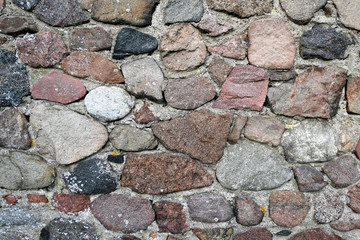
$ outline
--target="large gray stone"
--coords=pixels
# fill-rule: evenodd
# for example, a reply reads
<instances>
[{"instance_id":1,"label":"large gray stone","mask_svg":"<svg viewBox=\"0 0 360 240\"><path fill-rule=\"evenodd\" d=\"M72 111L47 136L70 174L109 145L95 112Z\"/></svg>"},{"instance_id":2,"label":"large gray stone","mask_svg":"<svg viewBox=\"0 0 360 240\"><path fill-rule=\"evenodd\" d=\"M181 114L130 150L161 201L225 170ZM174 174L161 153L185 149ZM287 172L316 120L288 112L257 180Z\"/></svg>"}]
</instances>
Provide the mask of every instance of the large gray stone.
<instances>
[{"instance_id":1,"label":"large gray stone","mask_svg":"<svg viewBox=\"0 0 360 240\"><path fill-rule=\"evenodd\" d=\"M243 190L264 190L277 188L292 178L292 172L286 165L285 158L275 150L267 146L244 139L237 144L229 146L226 150L223 157L217 165L216 175L221 185L227 188L234 190L240 189Z\"/></svg>"},{"instance_id":2,"label":"large gray stone","mask_svg":"<svg viewBox=\"0 0 360 240\"><path fill-rule=\"evenodd\" d=\"M169 24L173 23L182 22L199 22L201 19L204 12L204 10L202 0L170 0L165 8L165 23Z\"/></svg>"},{"instance_id":3,"label":"large gray stone","mask_svg":"<svg viewBox=\"0 0 360 240\"><path fill-rule=\"evenodd\" d=\"M333 2L335 3L341 23L346 26L346 27L351 28L358 30L360 30L360 20L359 16L360 6L360 0L334 0Z\"/></svg>"},{"instance_id":4,"label":"large gray stone","mask_svg":"<svg viewBox=\"0 0 360 240\"><path fill-rule=\"evenodd\" d=\"M327 0L300 0L302 1L296 0L280 0L281 5L288 17L293 21L299 24L304 24L308 23L317 11L324 7L327 2Z\"/></svg>"},{"instance_id":5,"label":"large gray stone","mask_svg":"<svg viewBox=\"0 0 360 240\"><path fill-rule=\"evenodd\" d=\"M30 225L35 225L38 221L38 220L31 211L25 208L22 208L14 207L12 208L5 208L0 210L0 227L5 226Z\"/></svg>"},{"instance_id":6,"label":"large gray stone","mask_svg":"<svg viewBox=\"0 0 360 240\"><path fill-rule=\"evenodd\" d=\"M314 209L314 216L316 220L320 223L329 223L334 221L338 219L342 216L344 209L344 204L341 200L339 195L335 192L328 189L326 189L326 190L317 195L315 200Z\"/></svg>"}]
</instances>

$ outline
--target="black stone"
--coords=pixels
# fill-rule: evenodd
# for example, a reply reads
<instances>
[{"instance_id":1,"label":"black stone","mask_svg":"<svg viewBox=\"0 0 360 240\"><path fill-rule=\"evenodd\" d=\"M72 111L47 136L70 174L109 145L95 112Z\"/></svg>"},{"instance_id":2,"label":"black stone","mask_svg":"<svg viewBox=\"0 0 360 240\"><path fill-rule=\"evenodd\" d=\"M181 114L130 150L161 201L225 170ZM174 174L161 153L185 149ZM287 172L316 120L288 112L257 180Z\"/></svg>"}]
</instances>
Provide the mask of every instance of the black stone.
<instances>
[{"instance_id":1,"label":"black stone","mask_svg":"<svg viewBox=\"0 0 360 240\"><path fill-rule=\"evenodd\" d=\"M122 155L108 155L108 156L107 160L111 162L120 164L124 163L124 156Z\"/></svg>"},{"instance_id":2,"label":"black stone","mask_svg":"<svg viewBox=\"0 0 360 240\"><path fill-rule=\"evenodd\" d=\"M124 235L117 240L141 240L141 239L131 235Z\"/></svg>"},{"instance_id":3,"label":"black stone","mask_svg":"<svg viewBox=\"0 0 360 240\"><path fill-rule=\"evenodd\" d=\"M21 8L21 9L29 11L33 10L39 2L41 0L12 0L14 4L15 4Z\"/></svg>"},{"instance_id":4,"label":"black stone","mask_svg":"<svg viewBox=\"0 0 360 240\"><path fill-rule=\"evenodd\" d=\"M138 54L149 53L157 49L158 43L155 37L141 32L131 28L122 28L117 37L116 42L114 49L113 56L111 56L115 59L122 59L126 57L131 55Z\"/></svg>"},{"instance_id":5,"label":"black stone","mask_svg":"<svg viewBox=\"0 0 360 240\"><path fill-rule=\"evenodd\" d=\"M81 240L85 239L90 240L98 240L97 232L96 228L92 225L86 222L82 222L77 220L69 220L61 218L58 218L53 220L45 227L41 230L40 236L39 240L53 240L57 239L66 240Z\"/></svg>"},{"instance_id":6,"label":"black stone","mask_svg":"<svg viewBox=\"0 0 360 240\"><path fill-rule=\"evenodd\" d=\"M304 32L304 33L301 39L301 43L300 52L301 56L305 59L316 58L320 58L326 60L338 59L342 59L346 58L345 52L348 46L354 43L354 42L346 37L340 32L333 28L327 27L319 24L314 26L311 30Z\"/></svg>"},{"instance_id":7,"label":"black stone","mask_svg":"<svg viewBox=\"0 0 360 240\"><path fill-rule=\"evenodd\" d=\"M0 107L7 106L18 106L22 101L23 97L30 94L29 83L25 65L16 62L17 60L16 54L7 50L0 49Z\"/></svg>"},{"instance_id":8,"label":"black stone","mask_svg":"<svg viewBox=\"0 0 360 240\"><path fill-rule=\"evenodd\" d=\"M95 194L106 194L115 191L117 186L117 179L116 175L108 162L97 159L88 159L80 162L75 168L72 172L68 172L63 175L64 180L66 185L72 193Z\"/></svg>"},{"instance_id":9,"label":"black stone","mask_svg":"<svg viewBox=\"0 0 360 240\"><path fill-rule=\"evenodd\" d=\"M281 236L289 236L292 232L289 230L283 230L278 232L277 231L276 235Z\"/></svg>"}]
</instances>

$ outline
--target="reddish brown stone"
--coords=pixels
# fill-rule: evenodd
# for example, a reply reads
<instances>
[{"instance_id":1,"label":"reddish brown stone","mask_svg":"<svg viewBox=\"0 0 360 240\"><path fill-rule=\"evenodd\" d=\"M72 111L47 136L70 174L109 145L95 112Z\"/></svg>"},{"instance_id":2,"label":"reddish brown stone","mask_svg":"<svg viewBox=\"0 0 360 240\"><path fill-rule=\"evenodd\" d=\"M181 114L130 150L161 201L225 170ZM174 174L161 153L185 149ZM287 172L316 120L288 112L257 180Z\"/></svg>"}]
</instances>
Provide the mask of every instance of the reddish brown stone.
<instances>
[{"instance_id":1,"label":"reddish brown stone","mask_svg":"<svg viewBox=\"0 0 360 240\"><path fill-rule=\"evenodd\" d=\"M162 232L169 232L175 234L181 234L185 233L188 226L186 223L186 218L185 213L183 207L183 205L172 202L166 201L159 201L154 204L154 208L156 216L156 221L159 227L159 231Z\"/></svg>"},{"instance_id":2,"label":"reddish brown stone","mask_svg":"<svg viewBox=\"0 0 360 240\"><path fill-rule=\"evenodd\" d=\"M334 234L329 234L323 230L319 228L315 228L313 229L305 230L305 231L298 233L291 237L289 240L345 240Z\"/></svg>"},{"instance_id":3,"label":"reddish brown stone","mask_svg":"<svg viewBox=\"0 0 360 240\"><path fill-rule=\"evenodd\" d=\"M0 33L12 35L17 35L29 32L31 33L38 32L38 28L33 18L19 15L11 15L13 16L8 16L0 17Z\"/></svg>"},{"instance_id":4,"label":"reddish brown stone","mask_svg":"<svg viewBox=\"0 0 360 240\"><path fill-rule=\"evenodd\" d=\"M314 192L319 191L329 184L323 179L323 174L318 171L314 168L310 166L297 166L293 168L293 169L295 177L296 180L300 191L303 192Z\"/></svg>"},{"instance_id":5,"label":"reddish brown stone","mask_svg":"<svg viewBox=\"0 0 360 240\"><path fill-rule=\"evenodd\" d=\"M236 215L236 219L239 224L246 226L254 226L260 224L264 216L264 212L262 211L261 210L259 205L255 202L251 196L247 195L242 195L237 197L236 198L235 209Z\"/></svg>"},{"instance_id":6,"label":"reddish brown stone","mask_svg":"<svg viewBox=\"0 0 360 240\"><path fill-rule=\"evenodd\" d=\"M97 80L108 83L124 83L124 78L118 67L111 61L104 57L100 55L94 53L86 52L76 52L71 55L65 59L62 65L62 69L67 73L74 76L78 77L83 78L91 76Z\"/></svg>"},{"instance_id":7,"label":"reddish brown stone","mask_svg":"<svg viewBox=\"0 0 360 240\"><path fill-rule=\"evenodd\" d=\"M19 57L24 63L29 65L33 67L50 67L55 65L61 62L62 60L68 53L67 47L60 36L52 32L44 32L36 34L23 37L25 38L17 39L16 43L17 51Z\"/></svg>"},{"instance_id":8,"label":"reddish brown stone","mask_svg":"<svg viewBox=\"0 0 360 240\"><path fill-rule=\"evenodd\" d=\"M65 104L73 102L83 97L86 93L86 89L82 82L78 80L56 71L54 71L44 76L38 81L37 81L32 89L31 94L34 99L42 99L61 103Z\"/></svg>"},{"instance_id":9,"label":"reddish brown stone","mask_svg":"<svg viewBox=\"0 0 360 240\"><path fill-rule=\"evenodd\" d=\"M27 194L28 201L34 203L47 203L49 202L46 196L44 195L43 195Z\"/></svg>"},{"instance_id":10,"label":"reddish brown stone","mask_svg":"<svg viewBox=\"0 0 360 240\"><path fill-rule=\"evenodd\" d=\"M360 159L360 140L359 140L356 146L355 151L356 156Z\"/></svg>"},{"instance_id":11,"label":"reddish brown stone","mask_svg":"<svg viewBox=\"0 0 360 240\"><path fill-rule=\"evenodd\" d=\"M243 66L239 65L234 68L229 76L226 81L222 89L219 97L212 106L216 108L231 109L242 109L240 110L248 109L257 111L261 110L265 101L266 96L268 87L269 78L267 73L263 69L257 68L253 66Z\"/></svg>"},{"instance_id":12,"label":"reddish brown stone","mask_svg":"<svg viewBox=\"0 0 360 240\"><path fill-rule=\"evenodd\" d=\"M248 118L243 116L237 116L234 122L233 127L230 134L228 138L228 142L232 144L235 144L240 138L242 130L244 127L246 123Z\"/></svg>"},{"instance_id":13,"label":"reddish brown stone","mask_svg":"<svg viewBox=\"0 0 360 240\"><path fill-rule=\"evenodd\" d=\"M154 115L149 108L149 105L146 101L143 106L137 111L134 112L134 119L137 123L146 124L152 122L161 120L159 118L154 116Z\"/></svg>"},{"instance_id":14,"label":"reddish brown stone","mask_svg":"<svg viewBox=\"0 0 360 240\"><path fill-rule=\"evenodd\" d=\"M225 81L228 76L231 72L233 68L233 67L224 60L218 57L214 57L207 70L208 70L210 76L220 88Z\"/></svg>"},{"instance_id":15,"label":"reddish brown stone","mask_svg":"<svg viewBox=\"0 0 360 240\"><path fill-rule=\"evenodd\" d=\"M182 239L169 235L167 238L167 240L180 240Z\"/></svg>"},{"instance_id":16,"label":"reddish brown stone","mask_svg":"<svg viewBox=\"0 0 360 240\"><path fill-rule=\"evenodd\" d=\"M357 77L353 78L349 78L347 83L346 94L347 104L347 108L348 112L350 112L360 114L360 77Z\"/></svg>"},{"instance_id":17,"label":"reddish brown stone","mask_svg":"<svg viewBox=\"0 0 360 240\"><path fill-rule=\"evenodd\" d=\"M268 230L264 228L255 228L257 229L252 229L243 233L240 233L234 236L233 240L272 240L272 233Z\"/></svg>"},{"instance_id":18,"label":"reddish brown stone","mask_svg":"<svg viewBox=\"0 0 360 240\"><path fill-rule=\"evenodd\" d=\"M350 201L349 201L347 205L355 212L358 213L360 213L360 183L357 184L357 185L350 188L347 194L347 197L348 195Z\"/></svg>"},{"instance_id":19,"label":"reddish brown stone","mask_svg":"<svg viewBox=\"0 0 360 240\"><path fill-rule=\"evenodd\" d=\"M69 41L69 46L71 50L80 51L91 51L110 50L112 45L112 38L110 34L102 28L98 27L97 28L93 28L91 29L87 28L77 29L72 32L71 37Z\"/></svg>"},{"instance_id":20,"label":"reddish brown stone","mask_svg":"<svg viewBox=\"0 0 360 240\"><path fill-rule=\"evenodd\" d=\"M222 157L233 119L233 115L229 114L221 115L213 113L209 110L201 110L188 114L184 119L174 119L170 121L162 122L158 124L152 125L152 129L155 135L164 146L169 149L187 154L194 158L198 159L204 163L214 164Z\"/></svg>"},{"instance_id":21,"label":"reddish brown stone","mask_svg":"<svg viewBox=\"0 0 360 240\"><path fill-rule=\"evenodd\" d=\"M213 181L212 177L197 163L193 159L163 153L165 154L132 154L127 156L127 160L123 170L121 183L122 187L128 187L135 191L140 193L157 194L164 194L179 191L187 190L211 185Z\"/></svg>"},{"instance_id":22,"label":"reddish brown stone","mask_svg":"<svg viewBox=\"0 0 360 240\"><path fill-rule=\"evenodd\" d=\"M56 191L53 196L52 202L52 206L59 210L59 211L63 212L67 214L73 214L77 215L77 213L85 210L90 207L90 195L80 194L60 194Z\"/></svg>"},{"instance_id":23,"label":"reddish brown stone","mask_svg":"<svg viewBox=\"0 0 360 240\"><path fill-rule=\"evenodd\" d=\"M354 151L359 139L359 126L354 120L350 119L342 119L338 121L339 125L339 133L338 137L339 141L338 150L342 152L350 152Z\"/></svg>"},{"instance_id":24,"label":"reddish brown stone","mask_svg":"<svg viewBox=\"0 0 360 240\"><path fill-rule=\"evenodd\" d=\"M232 228L230 228L220 229L222 228L206 229L195 228L191 231L201 240L215 240L219 239L223 240L227 240L231 237L233 232Z\"/></svg>"},{"instance_id":25,"label":"reddish brown stone","mask_svg":"<svg viewBox=\"0 0 360 240\"><path fill-rule=\"evenodd\" d=\"M225 43L215 47L208 47L208 52L213 53L226 57L240 60L245 59L246 55L246 50L243 45L242 45L240 36L236 36L229 41Z\"/></svg>"},{"instance_id":26,"label":"reddish brown stone","mask_svg":"<svg viewBox=\"0 0 360 240\"><path fill-rule=\"evenodd\" d=\"M0 46L5 43L6 43L7 39L3 37L0 37Z\"/></svg>"},{"instance_id":27,"label":"reddish brown stone","mask_svg":"<svg viewBox=\"0 0 360 240\"><path fill-rule=\"evenodd\" d=\"M19 202L17 201L22 198L11 194L5 194L7 195L2 195L2 198L5 199L6 203L10 205L14 205Z\"/></svg>"},{"instance_id":28,"label":"reddish brown stone","mask_svg":"<svg viewBox=\"0 0 360 240\"><path fill-rule=\"evenodd\" d=\"M218 36L224 33L228 32L234 28L229 24L227 23L222 24L217 21L217 17L214 15L209 15L209 16L202 19L199 24L198 27L199 28L203 31L207 33L211 36Z\"/></svg>"},{"instance_id":29,"label":"reddish brown stone","mask_svg":"<svg viewBox=\"0 0 360 240\"><path fill-rule=\"evenodd\" d=\"M330 226L334 229L335 229L339 231L346 232L351 231L355 229L360 229L360 221L351 221L347 222L343 221L339 221L341 222L331 223Z\"/></svg>"}]
</instances>

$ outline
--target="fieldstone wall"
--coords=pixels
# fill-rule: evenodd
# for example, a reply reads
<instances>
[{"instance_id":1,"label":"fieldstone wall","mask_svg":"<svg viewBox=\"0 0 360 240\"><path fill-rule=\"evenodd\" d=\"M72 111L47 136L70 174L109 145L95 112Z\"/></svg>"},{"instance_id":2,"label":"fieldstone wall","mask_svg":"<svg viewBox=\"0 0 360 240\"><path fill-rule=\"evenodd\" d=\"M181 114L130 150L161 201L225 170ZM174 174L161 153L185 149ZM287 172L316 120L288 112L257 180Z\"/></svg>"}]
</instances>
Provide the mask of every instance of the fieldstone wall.
<instances>
[{"instance_id":1,"label":"fieldstone wall","mask_svg":"<svg viewBox=\"0 0 360 240\"><path fill-rule=\"evenodd\" d=\"M0 0L0 239L69 239L220 240L311 239L322 240L341 239L360 240L360 177L359 166L360 148L358 144L360 132L360 65L359 58L360 0L125 0Z\"/></svg>"}]
</instances>

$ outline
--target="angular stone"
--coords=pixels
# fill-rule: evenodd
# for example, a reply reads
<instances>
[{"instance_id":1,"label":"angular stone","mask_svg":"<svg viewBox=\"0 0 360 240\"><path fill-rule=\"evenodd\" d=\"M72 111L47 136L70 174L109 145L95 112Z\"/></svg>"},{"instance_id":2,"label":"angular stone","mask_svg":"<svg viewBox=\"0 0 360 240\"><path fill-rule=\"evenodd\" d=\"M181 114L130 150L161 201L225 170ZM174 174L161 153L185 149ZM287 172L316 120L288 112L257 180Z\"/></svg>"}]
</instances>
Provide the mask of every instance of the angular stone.
<instances>
[{"instance_id":1,"label":"angular stone","mask_svg":"<svg viewBox=\"0 0 360 240\"><path fill-rule=\"evenodd\" d=\"M65 59L61 67L67 73L76 77L83 78L90 76L99 81L107 83L124 83L124 78L121 72L117 66L113 62L102 56L94 53L84 52L76 52L71 55Z\"/></svg>"},{"instance_id":2,"label":"angular stone","mask_svg":"<svg viewBox=\"0 0 360 240\"><path fill-rule=\"evenodd\" d=\"M286 14L290 19L296 23L301 24L305 24L309 22L312 18L316 12L325 6L327 2L327 0L305 0L301 1L291 0L280 0L281 7L282 7Z\"/></svg>"},{"instance_id":3,"label":"angular stone","mask_svg":"<svg viewBox=\"0 0 360 240\"><path fill-rule=\"evenodd\" d=\"M292 69L288 71L280 71L268 69L267 72L269 75L270 80L275 81L284 81L288 80L293 79L296 77L296 73L295 69Z\"/></svg>"},{"instance_id":4,"label":"angular stone","mask_svg":"<svg viewBox=\"0 0 360 240\"><path fill-rule=\"evenodd\" d=\"M91 159L82 161L77 165L73 171L67 172L63 174L64 181L69 190L74 193L93 194L106 194L115 191L117 186L117 178L116 174L112 169L109 163L99 159Z\"/></svg>"},{"instance_id":5,"label":"angular stone","mask_svg":"<svg viewBox=\"0 0 360 240\"><path fill-rule=\"evenodd\" d=\"M358 184L350 188L347 194L348 198L349 196L349 201L347 204L354 212L359 213L360 213L360 185L358 182Z\"/></svg>"},{"instance_id":6,"label":"angular stone","mask_svg":"<svg viewBox=\"0 0 360 240\"><path fill-rule=\"evenodd\" d=\"M243 116L237 116L235 120L234 121L233 127L230 134L228 138L228 142L231 144L233 144L237 143L240 138L241 134L242 131L246 123L248 118Z\"/></svg>"},{"instance_id":7,"label":"angular stone","mask_svg":"<svg viewBox=\"0 0 360 240\"><path fill-rule=\"evenodd\" d=\"M61 103L66 104L76 101L81 98L85 96L86 92L86 89L82 82L76 79L70 77L62 73L54 71L44 76L36 82L31 91L32 98L37 99L42 99Z\"/></svg>"},{"instance_id":8,"label":"angular stone","mask_svg":"<svg viewBox=\"0 0 360 240\"><path fill-rule=\"evenodd\" d=\"M360 18L358 17L358 13L360 10L359 0L333 0L334 3L338 12L339 17L342 24L349 28L355 29L356 30L360 30Z\"/></svg>"},{"instance_id":9,"label":"angular stone","mask_svg":"<svg viewBox=\"0 0 360 240\"><path fill-rule=\"evenodd\" d=\"M103 195L97 198L91 205L91 211L96 218L103 224L106 229L113 231L120 231L125 233L129 233L136 232L140 230L146 230L149 225L155 220L155 214L150 201L149 200L135 197L131 197L126 195L120 194L115 194L111 195Z\"/></svg>"},{"instance_id":10,"label":"angular stone","mask_svg":"<svg viewBox=\"0 0 360 240\"><path fill-rule=\"evenodd\" d=\"M41 0L13 0L11 1L22 9L28 11L32 11L40 1Z\"/></svg>"},{"instance_id":11,"label":"angular stone","mask_svg":"<svg viewBox=\"0 0 360 240\"><path fill-rule=\"evenodd\" d=\"M9 189L34 189L47 187L53 183L55 176L55 171L54 167L48 165L46 161L42 158L36 155L29 154L21 152L14 151L7 155L0 155L0 186Z\"/></svg>"},{"instance_id":12,"label":"angular stone","mask_svg":"<svg viewBox=\"0 0 360 240\"><path fill-rule=\"evenodd\" d=\"M200 22L198 26L198 28L205 32L210 36L214 36L212 37L218 36L224 33L226 33L232 30L233 28L230 24L226 23L223 24L218 22L218 20L216 16L214 15L208 15L208 16L203 18Z\"/></svg>"},{"instance_id":13,"label":"angular stone","mask_svg":"<svg viewBox=\"0 0 360 240\"><path fill-rule=\"evenodd\" d=\"M314 216L318 223L329 223L334 221L338 219L342 216L344 209L344 204L341 200L339 195L335 192L334 192L327 189L316 196L314 207Z\"/></svg>"},{"instance_id":14,"label":"angular stone","mask_svg":"<svg viewBox=\"0 0 360 240\"><path fill-rule=\"evenodd\" d=\"M165 66L170 69L177 71L193 69L199 66L204 63L207 54L206 47L200 32L190 24L179 24L171 27L168 33L164 35L161 39L160 46L159 46L162 59Z\"/></svg>"},{"instance_id":15,"label":"angular stone","mask_svg":"<svg viewBox=\"0 0 360 240\"><path fill-rule=\"evenodd\" d=\"M215 56L212 60L207 70L210 76L215 82L219 87L221 87L231 72L233 68L233 67L224 60L221 58Z\"/></svg>"},{"instance_id":16,"label":"angular stone","mask_svg":"<svg viewBox=\"0 0 360 240\"><path fill-rule=\"evenodd\" d=\"M112 37L107 31L102 28L98 27L94 28L86 28L76 29L73 31L69 40L69 46L71 50L78 51L91 51L110 50L112 45Z\"/></svg>"},{"instance_id":17,"label":"angular stone","mask_svg":"<svg viewBox=\"0 0 360 240\"><path fill-rule=\"evenodd\" d=\"M360 114L360 77L350 77L352 78L348 78L346 89L347 111L353 113Z\"/></svg>"},{"instance_id":18,"label":"angular stone","mask_svg":"<svg viewBox=\"0 0 360 240\"><path fill-rule=\"evenodd\" d=\"M167 24L187 22L199 22L201 19L203 15L204 11L202 0L170 0L166 6L164 10L165 16L165 23Z\"/></svg>"},{"instance_id":19,"label":"angular stone","mask_svg":"<svg viewBox=\"0 0 360 240\"><path fill-rule=\"evenodd\" d=\"M75 220L60 218L56 218L51 221L48 225L41 230L40 240L57 239L66 240L75 240L80 239L95 240L99 239L97 232L96 227L86 222Z\"/></svg>"},{"instance_id":20,"label":"angular stone","mask_svg":"<svg viewBox=\"0 0 360 240\"><path fill-rule=\"evenodd\" d=\"M41 0L35 8L33 12L37 18L46 23L52 26L56 26L65 27L69 26L78 25L89 21L89 17L83 12L80 5L78 1L68 0Z\"/></svg>"},{"instance_id":21,"label":"angular stone","mask_svg":"<svg viewBox=\"0 0 360 240\"><path fill-rule=\"evenodd\" d=\"M90 195L78 194L60 194L57 192L55 192L52 199L52 206L60 211L70 215L73 214L77 215L78 213L83 211L90 207Z\"/></svg>"},{"instance_id":22,"label":"angular stone","mask_svg":"<svg viewBox=\"0 0 360 240\"><path fill-rule=\"evenodd\" d=\"M319 228L315 228L313 229L309 229L296 234L292 236L289 240L302 240L306 239L313 240L313 239L320 240L345 240L334 234L329 234L323 230Z\"/></svg>"},{"instance_id":23,"label":"angular stone","mask_svg":"<svg viewBox=\"0 0 360 240\"><path fill-rule=\"evenodd\" d=\"M275 117L271 116L252 116L254 117L249 117L246 123L245 127L244 136L248 139L267 144L271 146L277 146L281 143L281 138L285 130L285 123L281 120Z\"/></svg>"},{"instance_id":24,"label":"angular stone","mask_svg":"<svg viewBox=\"0 0 360 240\"><path fill-rule=\"evenodd\" d=\"M27 127L27 121L25 116L18 110L14 108L7 108L0 112L0 147L8 148L23 149L29 149L31 145L29 133Z\"/></svg>"},{"instance_id":25,"label":"angular stone","mask_svg":"<svg viewBox=\"0 0 360 240\"><path fill-rule=\"evenodd\" d=\"M140 27L151 25L152 15L155 10L156 6L159 2L158 0L95 0L93 4L92 13L92 18L97 21L108 23L116 23L127 24Z\"/></svg>"},{"instance_id":26,"label":"angular stone","mask_svg":"<svg viewBox=\"0 0 360 240\"><path fill-rule=\"evenodd\" d=\"M360 229L360 221L351 221L347 222L341 221L342 222L331 223L330 226L334 229L339 231L346 232L351 231L355 229Z\"/></svg>"},{"instance_id":27,"label":"angular stone","mask_svg":"<svg viewBox=\"0 0 360 240\"><path fill-rule=\"evenodd\" d=\"M122 71L124 75L125 79L126 89L131 93L139 97L146 97L156 101L163 101L162 87L164 80L164 76L160 68L157 64L152 57L147 57L135 61L126 63L122 65Z\"/></svg>"},{"instance_id":28,"label":"angular stone","mask_svg":"<svg viewBox=\"0 0 360 240\"><path fill-rule=\"evenodd\" d=\"M24 33L31 32L29 33L37 32L38 28L33 18L29 17L12 15L13 16L8 16L0 17L0 33L14 35L18 35Z\"/></svg>"},{"instance_id":29,"label":"angular stone","mask_svg":"<svg viewBox=\"0 0 360 240\"><path fill-rule=\"evenodd\" d=\"M233 119L233 114L220 115L213 113L209 110L201 110L199 111L193 112L187 115L182 119L175 119L157 124L152 125L152 129L155 135L165 147L171 150L187 154L194 158L199 159L202 163L213 164L215 163L222 157Z\"/></svg>"},{"instance_id":30,"label":"angular stone","mask_svg":"<svg viewBox=\"0 0 360 240\"><path fill-rule=\"evenodd\" d=\"M60 63L63 59L68 53L67 47L61 37L61 36L56 34L52 32L44 32L36 34L24 36L26 37L16 40L17 53L20 59L26 64L32 67L50 67Z\"/></svg>"},{"instance_id":31,"label":"angular stone","mask_svg":"<svg viewBox=\"0 0 360 240\"><path fill-rule=\"evenodd\" d=\"M272 240L272 233L268 230L264 228L256 228L247 231L243 233L240 233L234 236L233 240Z\"/></svg>"},{"instance_id":32,"label":"angular stone","mask_svg":"<svg viewBox=\"0 0 360 240\"><path fill-rule=\"evenodd\" d=\"M158 142L151 131L134 127L127 125L121 125L114 128L111 132L109 139L115 148L125 151L138 151L154 149L158 144Z\"/></svg>"},{"instance_id":33,"label":"angular stone","mask_svg":"<svg viewBox=\"0 0 360 240\"><path fill-rule=\"evenodd\" d=\"M243 190L264 190L277 188L282 185L293 177L291 170L286 167L285 160L283 156L274 149L264 145L244 139L237 144L229 146L225 152L223 158L217 165L216 175L221 185L227 188L234 190L240 189Z\"/></svg>"},{"instance_id":34,"label":"angular stone","mask_svg":"<svg viewBox=\"0 0 360 240\"><path fill-rule=\"evenodd\" d=\"M56 160L59 164L70 164L80 160L98 151L104 146L108 139L108 134L106 128L98 122L92 119L72 111L62 106L55 106L51 107L45 104L40 104L32 109L30 117L30 124L34 131L36 146L40 154Z\"/></svg>"},{"instance_id":35,"label":"angular stone","mask_svg":"<svg viewBox=\"0 0 360 240\"><path fill-rule=\"evenodd\" d=\"M214 102L213 106L214 108L233 109L238 109L243 110L248 109L256 111L260 111L262 108L265 101L268 87L269 79L268 74L262 69L253 66L247 65L244 66L240 65L234 68L227 79L221 91L219 98Z\"/></svg>"},{"instance_id":36,"label":"angular stone","mask_svg":"<svg viewBox=\"0 0 360 240\"><path fill-rule=\"evenodd\" d=\"M198 78L194 78L178 79L169 79L164 93L166 102L172 107L179 109L190 110L195 109L206 103L210 101L215 97L216 93L215 88L210 80L206 78Z\"/></svg>"},{"instance_id":37,"label":"angular stone","mask_svg":"<svg viewBox=\"0 0 360 240\"><path fill-rule=\"evenodd\" d=\"M261 211L259 206L250 195L244 194L241 195L236 197L235 208L236 217L237 223L238 223L244 226L254 226L260 224L262 221L264 216L264 212Z\"/></svg>"},{"instance_id":38,"label":"angular stone","mask_svg":"<svg viewBox=\"0 0 360 240\"><path fill-rule=\"evenodd\" d=\"M6 204L10 205L14 205L17 204L19 199L20 199L22 198L11 194L4 194L6 195L2 195L2 198L5 200Z\"/></svg>"},{"instance_id":39,"label":"angular stone","mask_svg":"<svg viewBox=\"0 0 360 240\"><path fill-rule=\"evenodd\" d=\"M234 215L233 208L230 203L221 195L209 193L199 193L201 194L192 195L188 200L187 204L189 208L189 213L192 220L200 222L210 223L225 222L230 220Z\"/></svg>"},{"instance_id":40,"label":"angular stone","mask_svg":"<svg viewBox=\"0 0 360 240\"><path fill-rule=\"evenodd\" d=\"M112 86L101 86L89 92L86 96L84 101L86 109L89 113L93 117L102 121L112 121L120 119L125 117L132 109L134 105L134 101L128 93L123 89L118 87Z\"/></svg>"},{"instance_id":41,"label":"angular stone","mask_svg":"<svg viewBox=\"0 0 360 240\"><path fill-rule=\"evenodd\" d=\"M213 181L212 177L195 161L189 158L185 158L180 156L167 154L163 153L164 154L131 154L127 156L127 160L123 170L121 184L122 187L129 187L134 191L139 193L156 194L164 194L196 188L199 188L211 185Z\"/></svg>"},{"instance_id":42,"label":"angular stone","mask_svg":"<svg viewBox=\"0 0 360 240\"><path fill-rule=\"evenodd\" d=\"M44 195L28 194L27 195L28 202L35 203L47 203L49 202L46 196Z\"/></svg>"},{"instance_id":43,"label":"angular stone","mask_svg":"<svg viewBox=\"0 0 360 240\"><path fill-rule=\"evenodd\" d=\"M212 47L208 47L208 52L213 53L226 57L240 60L245 59L246 55L246 50L244 46L242 45L240 36L236 36L227 42L218 46Z\"/></svg>"},{"instance_id":44,"label":"angular stone","mask_svg":"<svg viewBox=\"0 0 360 240\"><path fill-rule=\"evenodd\" d=\"M160 232L169 232L175 234L183 234L185 233L188 226L186 223L186 216L183 207L183 205L177 203L166 201L159 201L154 204L154 208L156 216L156 221Z\"/></svg>"},{"instance_id":45,"label":"angular stone","mask_svg":"<svg viewBox=\"0 0 360 240\"><path fill-rule=\"evenodd\" d=\"M161 120L159 118L155 116L149 108L149 105L146 101L143 106L137 111L134 112L134 119L137 123L146 124L152 122Z\"/></svg>"},{"instance_id":46,"label":"angular stone","mask_svg":"<svg viewBox=\"0 0 360 240\"><path fill-rule=\"evenodd\" d=\"M191 231L201 240L229 240L231 237L233 232L232 228L228 228L220 229L222 228L206 229L195 228Z\"/></svg>"},{"instance_id":47,"label":"angular stone","mask_svg":"<svg viewBox=\"0 0 360 240\"><path fill-rule=\"evenodd\" d=\"M314 192L319 191L329 184L323 179L323 174L318 171L314 168L310 166L297 166L293 168L293 170L298 187L301 192Z\"/></svg>"},{"instance_id":48,"label":"angular stone","mask_svg":"<svg viewBox=\"0 0 360 240\"><path fill-rule=\"evenodd\" d=\"M263 15L266 13L270 13L272 9L273 5L273 0L245 0L240 2L236 0L206 0L210 8L217 11L222 11L239 16L241 18L247 18L256 15Z\"/></svg>"},{"instance_id":49,"label":"angular stone","mask_svg":"<svg viewBox=\"0 0 360 240\"><path fill-rule=\"evenodd\" d=\"M22 102L22 98L30 93L29 87L29 83L25 65L17 63L17 59L16 55L12 52L8 51L4 49L0 49L0 107L11 106L18 106Z\"/></svg>"},{"instance_id":50,"label":"angular stone","mask_svg":"<svg viewBox=\"0 0 360 240\"><path fill-rule=\"evenodd\" d=\"M266 68L277 69L290 69L293 65L296 53L296 46L294 37L292 33L284 22L278 19L262 19L251 23L248 31L249 41L248 56L249 62L253 65Z\"/></svg>"},{"instance_id":51,"label":"angular stone","mask_svg":"<svg viewBox=\"0 0 360 240\"><path fill-rule=\"evenodd\" d=\"M353 152L355 149L359 139L360 131L360 127L357 122L350 118L345 118L343 119L338 120L340 121L335 121L333 126L338 134L338 150L341 152Z\"/></svg>"},{"instance_id":52,"label":"angular stone","mask_svg":"<svg viewBox=\"0 0 360 240\"><path fill-rule=\"evenodd\" d=\"M0 209L0 227L7 226L30 225L34 225L39 221L29 209L25 208L11 207L13 208L4 208Z\"/></svg>"},{"instance_id":53,"label":"angular stone","mask_svg":"<svg viewBox=\"0 0 360 240\"><path fill-rule=\"evenodd\" d=\"M302 73L297 77L294 83L285 83L277 87L273 87L269 89L268 94L270 105L274 113L289 116L294 116L298 115L306 117L312 117L331 118L336 114L341 95L346 82L346 78L347 70L339 67L330 65L324 68L313 67Z\"/></svg>"}]
</instances>

